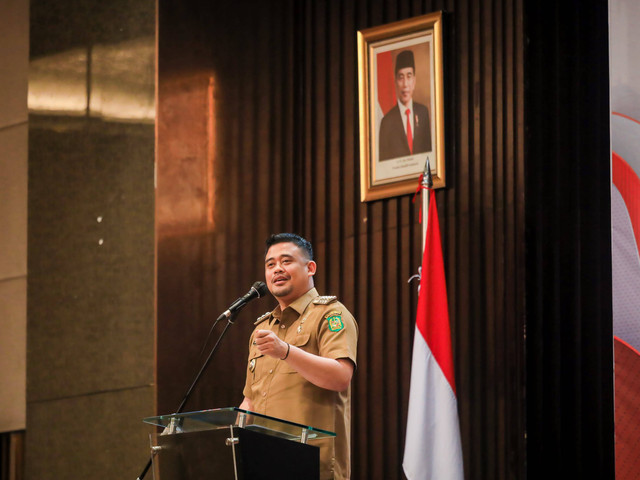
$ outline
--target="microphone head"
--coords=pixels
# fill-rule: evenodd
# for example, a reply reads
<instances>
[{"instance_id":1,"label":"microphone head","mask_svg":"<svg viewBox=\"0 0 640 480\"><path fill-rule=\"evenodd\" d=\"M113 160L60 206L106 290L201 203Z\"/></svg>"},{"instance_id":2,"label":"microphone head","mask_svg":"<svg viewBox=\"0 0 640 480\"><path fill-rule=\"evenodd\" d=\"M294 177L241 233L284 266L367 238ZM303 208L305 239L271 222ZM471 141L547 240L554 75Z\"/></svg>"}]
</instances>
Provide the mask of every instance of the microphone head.
<instances>
[{"instance_id":1,"label":"microphone head","mask_svg":"<svg viewBox=\"0 0 640 480\"><path fill-rule=\"evenodd\" d=\"M258 296L261 297L267 294L269 290L265 283L261 281L257 281L259 282L255 282L252 286L252 289L256 290L258 292Z\"/></svg>"}]
</instances>

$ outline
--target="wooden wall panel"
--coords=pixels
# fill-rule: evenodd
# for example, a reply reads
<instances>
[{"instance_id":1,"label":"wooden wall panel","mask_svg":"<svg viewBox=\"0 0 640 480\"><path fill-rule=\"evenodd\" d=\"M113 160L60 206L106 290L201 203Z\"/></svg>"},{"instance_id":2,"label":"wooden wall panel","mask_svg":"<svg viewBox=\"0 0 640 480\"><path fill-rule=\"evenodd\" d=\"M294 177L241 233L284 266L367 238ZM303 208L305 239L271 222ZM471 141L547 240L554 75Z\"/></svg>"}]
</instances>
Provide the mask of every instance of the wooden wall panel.
<instances>
[{"instance_id":1,"label":"wooden wall panel","mask_svg":"<svg viewBox=\"0 0 640 480\"><path fill-rule=\"evenodd\" d=\"M206 158L201 154L170 155L170 145L188 145L196 153L213 141L214 221L209 227L203 215L195 229L162 233L163 217L159 215L158 298L159 407L164 413L178 403L182 388L197 367L200 346L215 317L262 275L263 240L274 231L296 231L313 241L319 266L316 282L321 293L338 295L357 317L360 329L358 367L353 384L353 478L384 479L400 478L407 410L417 286L406 282L421 263L421 227L418 221L419 201L414 204L410 195L363 204L359 200L359 170L356 30L445 9L447 188L437 193L443 239L454 346L464 456L468 478L515 478L524 473L524 285L523 80L522 9L520 0L427 2L398 0L345 2L295 1L240 1L231 6L160 2L160 89L158 199L163 197L164 185L177 180L170 167L191 158L206 175ZM240 403L248 339L252 318L275 305L272 300L261 300L245 309L188 407L194 409ZM215 84L214 136L200 133L207 106L195 96L187 103L172 102L171 78L187 78L195 72L208 71ZM175 136L170 112L183 111L182 121L196 121L191 136ZM204 91L206 81L191 86Z\"/></svg>"}]
</instances>

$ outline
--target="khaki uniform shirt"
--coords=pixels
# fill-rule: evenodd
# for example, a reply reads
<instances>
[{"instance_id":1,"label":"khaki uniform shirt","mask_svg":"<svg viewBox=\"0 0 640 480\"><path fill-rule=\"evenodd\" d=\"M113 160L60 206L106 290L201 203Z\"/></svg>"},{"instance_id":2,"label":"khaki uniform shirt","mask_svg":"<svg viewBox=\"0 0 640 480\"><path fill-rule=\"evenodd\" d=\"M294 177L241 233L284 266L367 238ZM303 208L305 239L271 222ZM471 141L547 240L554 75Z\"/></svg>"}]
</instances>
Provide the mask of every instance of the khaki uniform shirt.
<instances>
[{"instance_id":1,"label":"khaki uniform shirt","mask_svg":"<svg viewBox=\"0 0 640 480\"><path fill-rule=\"evenodd\" d=\"M256 327L251 336L244 396L251 400L255 412L334 432L337 437L309 442L320 448L320 479L348 479L350 475L350 431L351 385L344 392L336 392L321 388L306 380L289 366L287 362L261 354L252 342L256 330L272 330L282 340L313 354L332 359L348 358L356 365L356 358L358 327L355 320L348 310L333 297L320 297L314 287L282 311L279 306L272 312L265 314L256 321Z\"/></svg>"}]
</instances>

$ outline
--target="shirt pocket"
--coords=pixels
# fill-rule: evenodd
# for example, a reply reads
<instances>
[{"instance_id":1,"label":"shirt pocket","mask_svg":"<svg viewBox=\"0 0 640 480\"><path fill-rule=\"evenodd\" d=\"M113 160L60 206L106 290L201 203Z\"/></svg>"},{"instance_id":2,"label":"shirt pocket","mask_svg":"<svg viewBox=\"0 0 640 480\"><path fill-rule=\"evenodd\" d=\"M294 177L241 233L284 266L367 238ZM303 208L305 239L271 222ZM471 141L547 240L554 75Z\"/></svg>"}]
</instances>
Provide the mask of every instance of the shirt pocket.
<instances>
[{"instance_id":1,"label":"shirt pocket","mask_svg":"<svg viewBox=\"0 0 640 480\"><path fill-rule=\"evenodd\" d=\"M305 351L308 344L310 339L310 333L303 333L297 335L292 341L288 342L292 347L297 347ZM293 374L298 373L285 361L281 361L279 372L285 374Z\"/></svg>"},{"instance_id":2,"label":"shirt pocket","mask_svg":"<svg viewBox=\"0 0 640 480\"><path fill-rule=\"evenodd\" d=\"M249 356L248 360L247 369L247 376L251 379L251 383L254 383L259 380L262 376L263 365L264 361L264 355L260 353L257 349L252 349Z\"/></svg>"}]
</instances>

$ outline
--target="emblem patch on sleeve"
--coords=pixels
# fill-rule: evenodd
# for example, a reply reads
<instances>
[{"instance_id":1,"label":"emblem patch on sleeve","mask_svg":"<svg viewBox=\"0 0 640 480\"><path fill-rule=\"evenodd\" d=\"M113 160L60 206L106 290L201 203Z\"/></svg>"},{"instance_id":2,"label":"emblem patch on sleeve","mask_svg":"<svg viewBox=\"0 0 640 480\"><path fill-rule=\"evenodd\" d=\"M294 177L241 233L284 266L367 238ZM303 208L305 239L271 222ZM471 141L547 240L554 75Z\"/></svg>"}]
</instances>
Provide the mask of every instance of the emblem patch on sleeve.
<instances>
[{"instance_id":1,"label":"emblem patch on sleeve","mask_svg":"<svg viewBox=\"0 0 640 480\"><path fill-rule=\"evenodd\" d=\"M328 322L329 330L333 332L337 332L341 331L344 327L344 323L342 320L340 311L332 311L325 315Z\"/></svg>"}]
</instances>

